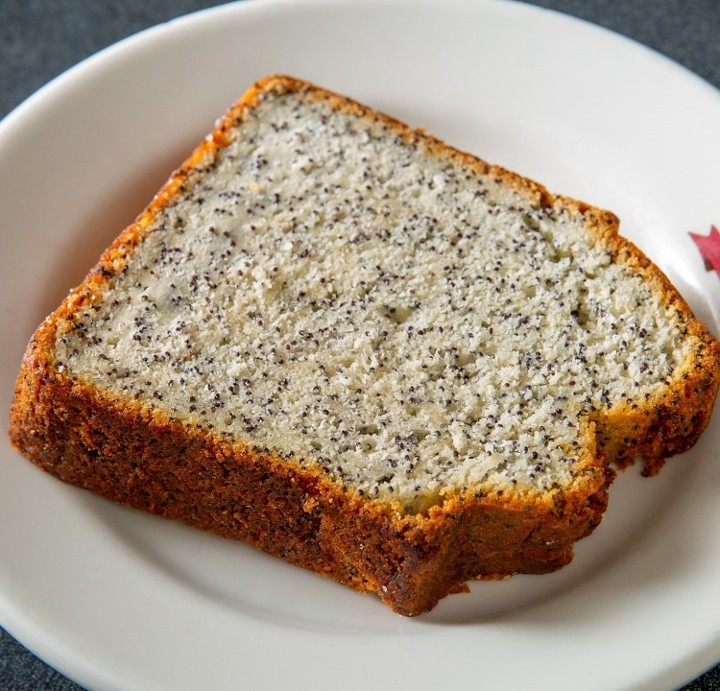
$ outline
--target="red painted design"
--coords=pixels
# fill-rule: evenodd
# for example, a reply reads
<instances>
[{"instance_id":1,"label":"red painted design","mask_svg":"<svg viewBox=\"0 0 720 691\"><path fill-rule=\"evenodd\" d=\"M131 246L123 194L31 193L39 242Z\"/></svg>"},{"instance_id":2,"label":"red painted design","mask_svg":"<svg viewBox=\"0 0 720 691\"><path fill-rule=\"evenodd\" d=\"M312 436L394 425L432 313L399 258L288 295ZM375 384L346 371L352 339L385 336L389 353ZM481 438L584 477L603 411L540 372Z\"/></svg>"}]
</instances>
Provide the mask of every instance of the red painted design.
<instances>
[{"instance_id":1,"label":"red painted design","mask_svg":"<svg viewBox=\"0 0 720 691\"><path fill-rule=\"evenodd\" d=\"M698 235L693 233L689 233L699 250L701 255L704 259L706 270L711 271L715 271L720 277L720 232L716 226L712 226L708 236Z\"/></svg>"}]
</instances>

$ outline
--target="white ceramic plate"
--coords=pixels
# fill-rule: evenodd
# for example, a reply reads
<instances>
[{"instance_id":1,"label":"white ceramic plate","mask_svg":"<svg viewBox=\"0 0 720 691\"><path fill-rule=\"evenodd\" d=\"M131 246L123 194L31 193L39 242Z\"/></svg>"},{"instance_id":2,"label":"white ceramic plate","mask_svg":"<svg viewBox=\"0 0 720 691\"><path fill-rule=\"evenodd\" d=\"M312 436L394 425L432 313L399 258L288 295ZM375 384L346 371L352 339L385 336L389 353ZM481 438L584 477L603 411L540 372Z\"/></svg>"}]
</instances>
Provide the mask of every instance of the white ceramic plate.
<instances>
[{"instance_id":1,"label":"white ceramic plate","mask_svg":"<svg viewBox=\"0 0 720 691\"><path fill-rule=\"evenodd\" d=\"M616 210L626 232L666 270L701 316L716 329L720 312L720 281L706 269L687 232L707 233L720 219L720 93L672 63L626 40L580 22L512 2L300 0L252 2L213 10L165 25L124 42L73 69L25 103L0 125L1 403L4 420L21 354L36 324L83 275L114 236L139 211L169 172L211 127L215 118L258 77L278 70L311 79L427 129L456 145L543 181L549 188ZM425 617L409 620L394 615L371 596L363 596L237 544L116 506L45 476L2 442L0 464L0 622L41 657L86 686L125 689L345 689L455 687L585 689L671 689L720 659L720 537L720 421L717 416L696 448L650 481L629 470L614 484L607 518L592 537L580 543L574 563L557 574L474 584L471 594L451 596Z\"/></svg>"}]
</instances>

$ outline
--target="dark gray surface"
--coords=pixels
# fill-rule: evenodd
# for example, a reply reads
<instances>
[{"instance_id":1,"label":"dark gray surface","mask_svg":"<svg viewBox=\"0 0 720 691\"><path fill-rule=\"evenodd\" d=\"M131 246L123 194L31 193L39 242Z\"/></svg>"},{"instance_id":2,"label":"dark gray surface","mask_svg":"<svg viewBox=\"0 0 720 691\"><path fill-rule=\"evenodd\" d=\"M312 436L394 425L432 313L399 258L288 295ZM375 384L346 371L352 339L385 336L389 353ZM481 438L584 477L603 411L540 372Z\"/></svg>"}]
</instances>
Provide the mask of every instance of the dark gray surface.
<instances>
[{"instance_id":1,"label":"dark gray surface","mask_svg":"<svg viewBox=\"0 0 720 691\"><path fill-rule=\"evenodd\" d=\"M195 10L222 4L208 0L37 0L0 0L0 118L44 84L67 68L118 40L145 28ZM720 89L720 0L530 0L534 4L568 13L606 27L649 46L682 64ZM79 687L37 659L0 628L0 691L44 690L51 691L78 691ZM686 687L683 691L720 691L720 665Z\"/></svg>"}]
</instances>

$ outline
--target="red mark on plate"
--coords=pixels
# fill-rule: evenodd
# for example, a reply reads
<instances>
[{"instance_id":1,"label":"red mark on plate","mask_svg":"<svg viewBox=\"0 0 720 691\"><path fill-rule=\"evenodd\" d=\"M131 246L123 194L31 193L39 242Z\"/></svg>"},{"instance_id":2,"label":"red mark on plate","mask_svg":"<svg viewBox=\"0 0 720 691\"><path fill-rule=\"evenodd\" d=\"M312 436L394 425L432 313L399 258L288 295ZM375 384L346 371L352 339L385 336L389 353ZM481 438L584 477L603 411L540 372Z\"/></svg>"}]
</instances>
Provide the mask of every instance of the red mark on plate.
<instances>
[{"instance_id":1,"label":"red mark on plate","mask_svg":"<svg viewBox=\"0 0 720 691\"><path fill-rule=\"evenodd\" d=\"M720 232L717 227L712 226L708 236L698 235L691 232L689 234L695 243L705 263L706 270L711 271L715 271L720 277Z\"/></svg>"}]
</instances>

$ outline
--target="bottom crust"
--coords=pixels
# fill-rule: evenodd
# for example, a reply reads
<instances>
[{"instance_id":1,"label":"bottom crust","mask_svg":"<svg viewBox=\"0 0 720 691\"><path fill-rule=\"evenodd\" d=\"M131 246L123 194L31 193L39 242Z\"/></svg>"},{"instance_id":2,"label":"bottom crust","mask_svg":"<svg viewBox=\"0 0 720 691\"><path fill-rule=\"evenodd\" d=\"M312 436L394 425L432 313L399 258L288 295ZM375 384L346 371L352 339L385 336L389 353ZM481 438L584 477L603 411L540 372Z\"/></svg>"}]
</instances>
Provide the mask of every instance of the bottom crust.
<instances>
[{"instance_id":1,"label":"bottom crust","mask_svg":"<svg viewBox=\"0 0 720 691\"><path fill-rule=\"evenodd\" d=\"M118 503L182 522L199 529L250 543L275 556L328 577L357 590L374 592L398 614L412 616L428 611L445 595L466 590L468 579L495 578L518 573L546 573L562 567L572 559L574 542L590 533L600 521L607 504L607 488L614 474L598 467L577 492L553 497L551 501L534 501L498 496L454 496L422 515L402 515L393 504L364 500L317 473L264 450L252 450L131 405L104 400L96 393L50 372L31 346L20 377L12 412L10 433L13 444L34 463L64 481L93 491Z\"/></svg>"}]
</instances>

